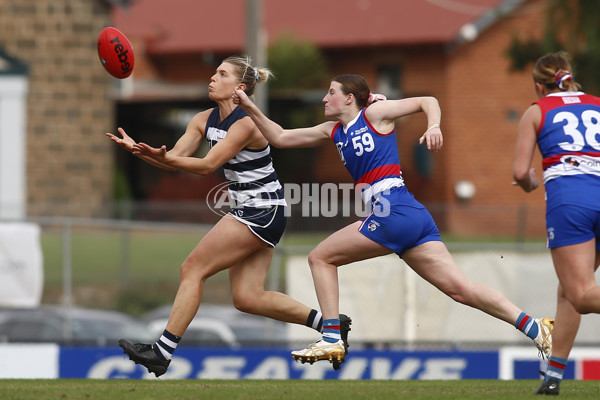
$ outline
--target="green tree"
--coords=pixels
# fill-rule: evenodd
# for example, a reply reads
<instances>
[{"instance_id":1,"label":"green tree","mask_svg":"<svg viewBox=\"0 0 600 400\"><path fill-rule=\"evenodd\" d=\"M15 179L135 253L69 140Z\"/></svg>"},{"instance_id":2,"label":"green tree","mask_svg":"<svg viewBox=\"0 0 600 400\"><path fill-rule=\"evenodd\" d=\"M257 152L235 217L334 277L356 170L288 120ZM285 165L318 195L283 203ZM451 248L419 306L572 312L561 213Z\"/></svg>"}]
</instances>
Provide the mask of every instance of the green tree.
<instances>
[{"instance_id":1,"label":"green tree","mask_svg":"<svg viewBox=\"0 0 600 400\"><path fill-rule=\"evenodd\" d=\"M526 68L538 58L546 53L564 50L571 55L576 71L572 71L575 75L576 80L582 84L585 91L596 94L600 94L600 42L600 2L596 0L547 0L546 4L544 33L541 40L529 38L522 38L515 34L506 52L510 60L512 70L522 70Z\"/></svg>"},{"instance_id":2,"label":"green tree","mask_svg":"<svg viewBox=\"0 0 600 400\"><path fill-rule=\"evenodd\" d=\"M329 85L330 75L326 60L321 51L316 45L308 41L299 39L290 34L285 34L278 38L268 49L268 66L274 74L274 79L269 79L269 89L271 102L269 106L269 116L286 128L295 128L315 125L323 121L323 106L321 101ZM274 162L282 182L315 182L315 158L318 152L316 148L286 149L281 155L278 149L272 148Z\"/></svg>"},{"instance_id":3,"label":"green tree","mask_svg":"<svg viewBox=\"0 0 600 400\"><path fill-rule=\"evenodd\" d=\"M278 91L322 89L329 76L326 60L317 46L308 41L298 39L290 34L284 34L268 48L268 65L275 75L275 79L269 82L270 89L274 91Z\"/></svg>"}]
</instances>

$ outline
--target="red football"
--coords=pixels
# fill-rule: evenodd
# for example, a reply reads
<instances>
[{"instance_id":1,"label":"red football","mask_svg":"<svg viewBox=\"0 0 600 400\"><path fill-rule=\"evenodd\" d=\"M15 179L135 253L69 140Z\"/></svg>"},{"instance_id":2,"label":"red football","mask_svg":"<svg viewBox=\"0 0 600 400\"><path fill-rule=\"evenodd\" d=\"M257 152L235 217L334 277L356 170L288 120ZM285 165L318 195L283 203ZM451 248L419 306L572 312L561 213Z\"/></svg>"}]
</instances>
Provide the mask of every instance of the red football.
<instances>
[{"instance_id":1,"label":"red football","mask_svg":"<svg viewBox=\"0 0 600 400\"><path fill-rule=\"evenodd\" d=\"M123 33L113 27L106 27L101 32L98 38L98 54L103 67L113 76L120 79L127 78L132 73L134 65L134 54L133 49L129 41Z\"/></svg>"}]
</instances>

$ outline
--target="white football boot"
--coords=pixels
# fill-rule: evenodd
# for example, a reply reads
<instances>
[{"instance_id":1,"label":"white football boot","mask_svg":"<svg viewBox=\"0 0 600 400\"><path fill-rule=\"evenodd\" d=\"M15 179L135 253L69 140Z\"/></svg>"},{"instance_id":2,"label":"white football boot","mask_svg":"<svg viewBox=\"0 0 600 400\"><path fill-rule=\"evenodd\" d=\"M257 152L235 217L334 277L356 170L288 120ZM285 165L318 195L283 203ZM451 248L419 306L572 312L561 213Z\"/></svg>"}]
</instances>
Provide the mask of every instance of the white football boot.
<instances>
[{"instance_id":1,"label":"white football boot","mask_svg":"<svg viewBox=\"0 0 600 400\"><path fill-rule=\"evenodd\" d=\"M322 360L327 360L332 363L336 361L339 363L343 363L345 359L345 348L344 343L341 339L334 343L329 343L320 338L320 340L310 345L305 349L293 351L291 353L294 360L298 360L305 364L307 362L311 364L317 361Z\"/></svg>"},{"instance_id":2,"label":"white football boot","mask_svg":"<svg viewBox=\"0 0 600 400\"><path fill-rule=\"evenodd\" d=\"M538 334L534 341L536 346L542 355L542 357L549 359L552 354L552 334L554 326L554 319L546 317L542 318L535 319L535 323L538 325Z\"/></svg>"}]
</instances>

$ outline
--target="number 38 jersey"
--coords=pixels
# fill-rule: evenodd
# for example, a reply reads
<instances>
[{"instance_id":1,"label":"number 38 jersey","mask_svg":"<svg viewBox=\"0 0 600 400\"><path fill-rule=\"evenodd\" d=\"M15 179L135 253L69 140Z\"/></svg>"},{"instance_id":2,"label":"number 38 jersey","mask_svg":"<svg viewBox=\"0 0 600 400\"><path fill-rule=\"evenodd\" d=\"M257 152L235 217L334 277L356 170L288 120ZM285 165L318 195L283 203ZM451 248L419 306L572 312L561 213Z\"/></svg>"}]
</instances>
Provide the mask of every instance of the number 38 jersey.
<instances>
[{"instance_id":1,"label":"number 38 jersey","mask_svg":"<svg viewBox=\"0 0 600 400\"><path fill-rule=\"evenodd\" d=\"M331 134L332 139L336 146L343 162L355 182L355 186L362 187L362 198L364 203L368 204L377 198L377 194L394 187L400 187L404 185L400 167L396 139L394 131L384 134L378 133L366 118L364 108L345 128L339 121L335 126Z\"/></svg>"},{"instance_id":2,"label":"number 38 jersey","mask_svg":"<svg viewBox=\"0 0 600 400\"><path fill-rule=\"evenodd\" d=\"M543 176L546 189L547 211L564 204L577 205L596 210L600 209L600 98L579 92L561 92L551 94L534 103L540 107L542 114L541 124L537 135L537 143L543 159Z\"/></svg>"}]
</instances>

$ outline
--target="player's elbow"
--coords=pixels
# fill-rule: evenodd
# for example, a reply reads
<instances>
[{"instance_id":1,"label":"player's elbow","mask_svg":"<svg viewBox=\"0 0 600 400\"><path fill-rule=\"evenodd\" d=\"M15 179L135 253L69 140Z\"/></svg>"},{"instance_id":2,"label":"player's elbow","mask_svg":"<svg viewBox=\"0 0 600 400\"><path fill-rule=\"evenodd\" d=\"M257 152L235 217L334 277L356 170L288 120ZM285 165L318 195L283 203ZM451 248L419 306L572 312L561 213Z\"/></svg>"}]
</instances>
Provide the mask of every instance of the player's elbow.
<instances>
[{"instance_id":1,"label":"player's elbow","mask_svg":"<svg viewBox=\"0 0 600 400\"><path fill-rule=\"evenodd\" d=\"M529 171L527 170L514 169L513 172L513 177L514 181L520 184L526 182L529 177Z\"/></svg>"},{"instance_id":2,"label":"player's elbow","mask_svg":"<svg viewBox=\"0 0 600 400\"><path fill-rule=\"evenodd\" d=\"M423 110L430 110L439 109L439 104L438 99L432 96L424 96L422 97L421 108Z\"/></svg>"},{"instance_id":3,"label":"player's elbow","mask_svg":"<svg viewBox=\"0 0 600 400\"><path fill-rule=\"evenodd\" d=\"M285 139L282 135L274 135L267 138L270 146L277 148L283 149L284 148L289 148L293 147L290 142Z\"/></svg>"},{"instance_id":4,"label":"player's elbow","mask_svg":"<svg viewBox=\"0 0 600 400\"><path fill-rule=\"evenodd\" d=\"M280 134L276 135L272 135L269 139L269 143L274 147L284 149L291 148L308 147L312 147L320 144L320 140L317 139L313 136L307 136L297 132L293 131L282 130Z\"/></svg>"},{"instance_id":5,"label":"player's elbow","mask_svg":"<svg viewBox=\"0 0 600 400\"><path fill-rule=\"evenodd\" d=\"M216 171L221 165L206 159L202 159L200 165L195 165L194 167L185 169L182 170L198 175L204 176L209 175Z\"/></svg>"},{"instance_id":6,"label":"player's elbow","mask_svg":"<svg viewBox=\"0 0 600 400\"><path fill-rule=\"evenodd\" d=\"M271 142L269 142L273 147L281 149L289 148L293 148L294 147L290 143L283 140L275 140Z\"/></svg>"},{"instance_id":7,"label":"player's elbow","mask_svg":"<svg viewBox=\"0 0 600 400\"><path fill-rule=\"evenodd\" d=\"M198 170L197 169L197 174L200 175L209 175L216 171L216 170L221 166L214 163L208 163L202 168Z\"/></svg>"}]
</instances>

